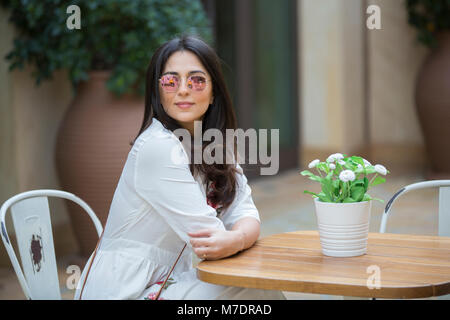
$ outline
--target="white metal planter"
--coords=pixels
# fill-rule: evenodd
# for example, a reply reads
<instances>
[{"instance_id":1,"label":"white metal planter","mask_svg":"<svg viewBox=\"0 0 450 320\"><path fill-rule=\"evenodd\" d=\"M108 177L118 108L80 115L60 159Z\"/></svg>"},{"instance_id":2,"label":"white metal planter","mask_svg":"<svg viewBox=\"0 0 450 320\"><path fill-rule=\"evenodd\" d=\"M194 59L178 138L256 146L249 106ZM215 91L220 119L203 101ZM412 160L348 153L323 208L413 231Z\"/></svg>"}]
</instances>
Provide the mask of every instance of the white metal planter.
<instances>
[{"instance_id":1,"label":"white metal planter","mask_svg":"<svg viewBox=\"0 0 450 320\"><path fill-rule=\"evenodd\" d=\"M333 203L321 202L316 198L314 201L315 205L322 252L325 255L335 257L346 257L359 256L365 254L367 250L367 242L372 201L359 202L353 203Z\"/></svg>"}]
</instances>

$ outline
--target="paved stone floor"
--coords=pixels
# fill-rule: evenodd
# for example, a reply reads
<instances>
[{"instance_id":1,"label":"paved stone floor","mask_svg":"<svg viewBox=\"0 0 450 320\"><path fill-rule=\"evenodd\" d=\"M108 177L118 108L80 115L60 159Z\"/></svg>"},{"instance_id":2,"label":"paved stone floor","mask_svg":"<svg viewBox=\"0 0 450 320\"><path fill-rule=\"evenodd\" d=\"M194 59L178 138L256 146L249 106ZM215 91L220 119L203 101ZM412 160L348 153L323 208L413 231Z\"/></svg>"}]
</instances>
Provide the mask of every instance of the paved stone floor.
<instances>
[{"instance_id":1,"label":"paved stone floor","mask_svg":"<svg viewBox=\"0 0 450 320\"><path fill-rule=\"evenodd\" d=\"M290 170L279 174L274 177L264 177L251 182L254 201L260 212L262 223L261 238L272 234L299 230L317 230L312 199L309 195L304 194L303 190L318 191L319 185L300 175L298 170ZM387 233L403 233L436 235L438 228L438 191L434 189L428 189L404 195L396 202L387 226ZM425 180L419 173L399 176L387 176L387 183L374 187L369 193L373 196L388 201L392 195L402 187L408 184ZM24 299L24 298L13 269L0 268L0 299ZM59 269L59 277L63 299L71 299L74 291L68 289L66 283L70 276L66 271L67 265L76 264L77 256L73 255L58 259ZM384 205L374 200L371 219L370 232L378 232ZM342 297L285 292L287 299L342 299Z\"/></svg>"}]
</instances>

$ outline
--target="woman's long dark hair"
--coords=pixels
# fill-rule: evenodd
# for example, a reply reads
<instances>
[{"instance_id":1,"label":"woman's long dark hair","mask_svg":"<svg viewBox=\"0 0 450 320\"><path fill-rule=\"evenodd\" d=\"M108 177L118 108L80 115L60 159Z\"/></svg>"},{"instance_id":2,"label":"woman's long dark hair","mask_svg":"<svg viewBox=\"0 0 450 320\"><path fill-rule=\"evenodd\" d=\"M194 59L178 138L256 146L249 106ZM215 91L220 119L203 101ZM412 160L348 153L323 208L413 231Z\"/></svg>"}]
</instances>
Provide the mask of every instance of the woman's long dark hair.
<instances>
[{"instance_id":1,"label":"woman's long dark hair","mask_svg":"<svg viewBox=\"0 0 450 320\"><path fill-rule=\"evenodd\" d=\"M204 115L202 122L202 133L211 128L220 130L226 142L226 129L236 129L237 124L232 102L223 75L220 60L214 50L202 40L194 36L185 35L166 42L156 50L152 58L146 74L146 89L144 118L138 136L151 125L153 117L157 119L168 129L173 131L181 127L176 120L167 115L161 104L159 90L159 79L169 57L175 52L187 50L195 54L211 76L214 100ZM203 162L199 164L190 163L190 170L193 175L195 169L203 173L207 183L213 183L214 189L208 196L208 200L217 205L221 206L223 211L231 204L236 194L236 172L235 165L229 164L225 161L227 153L225 142L222 146L224 164L207 164ZM213 142L202 141L202 155L204 149ZM236 148L233 137L232 145L233 149L232 156L236 159ZM191 143L191 160L195 143Z\"/></svg>"}]
</instances>

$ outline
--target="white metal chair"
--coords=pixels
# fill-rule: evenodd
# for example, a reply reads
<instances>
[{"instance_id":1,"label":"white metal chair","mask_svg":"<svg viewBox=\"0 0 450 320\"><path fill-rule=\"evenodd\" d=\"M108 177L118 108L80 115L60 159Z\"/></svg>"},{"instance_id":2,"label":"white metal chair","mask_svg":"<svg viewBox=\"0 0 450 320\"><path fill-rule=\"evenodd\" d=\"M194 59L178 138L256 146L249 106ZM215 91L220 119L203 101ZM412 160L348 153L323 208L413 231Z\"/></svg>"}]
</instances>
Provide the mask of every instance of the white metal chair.
<instances>
[{"instance_id":1,"label":"white metal chair","mask_svg":"<svg viewBox=\"0 0 450 320\"><path fill-rule=\"evenodd\" d=\"M87 212L94 224L100 238L103 229L100 221L88 204L73 194L64 191L54 190L32 190L15 195L3 203L0 209L1 235L4 244L23 291L27 299L56 300L61 300L61 296L55 254L48 197L64 198L75 202ZM6 229L5 216L10 207L23 271L17 259Z\"/></svg>"},{"instance_id":2,"label":"white metal chair","mask_svg":"<svg viewBox=\"0 0 450 320\"><path fill-rule=\"evenodd\" d=\"M389 216L392 205L400 196L414 190L433 187L439 187L439 211L438 232L439 236L445 236L450 237L450 180L432 180L430 181L420 182L408 185L399 190L388 202L383 213L379 233L385 233L386 229L387 220Z\"/></svg>"},{"instance_id":3,"label":"white metal chair","mask_svg":"<svg viewBox=\"0 0 450 320\"><path fill-rule=\"evenodd\" d=\"M439 187L439 205L438 228L438 235L441 236L450 237L450 180L432 180L430 181L420 182L408 185L399 190L388 202L383 213L380 228L380 233L385 233L386 229L387 220L389 216L392 205L400 196L411 191L426 188ZM450 295L446 295L436 298L446 300L450 299Z\"/></svg>"}]
</instances>

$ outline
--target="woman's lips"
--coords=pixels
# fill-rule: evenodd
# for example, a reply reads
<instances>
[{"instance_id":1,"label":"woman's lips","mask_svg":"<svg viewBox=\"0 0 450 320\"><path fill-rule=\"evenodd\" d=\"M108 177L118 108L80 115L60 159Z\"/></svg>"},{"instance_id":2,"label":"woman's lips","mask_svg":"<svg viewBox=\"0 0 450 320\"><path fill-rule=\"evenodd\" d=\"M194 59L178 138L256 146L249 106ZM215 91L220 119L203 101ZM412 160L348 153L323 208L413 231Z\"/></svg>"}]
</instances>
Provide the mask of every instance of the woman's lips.
<instances>
[{"instance_id":1,"label":"woman's lips","mask_svg":"<svg viewBox=\"0 0 450 320\"><path fill-rule=\"evenodd\" d=\"M186 109L192 106L194 104L192 103L187 103L181 102L183 103L176 103L177 106L182 109Z\"/></svg>"}]
</instances>

